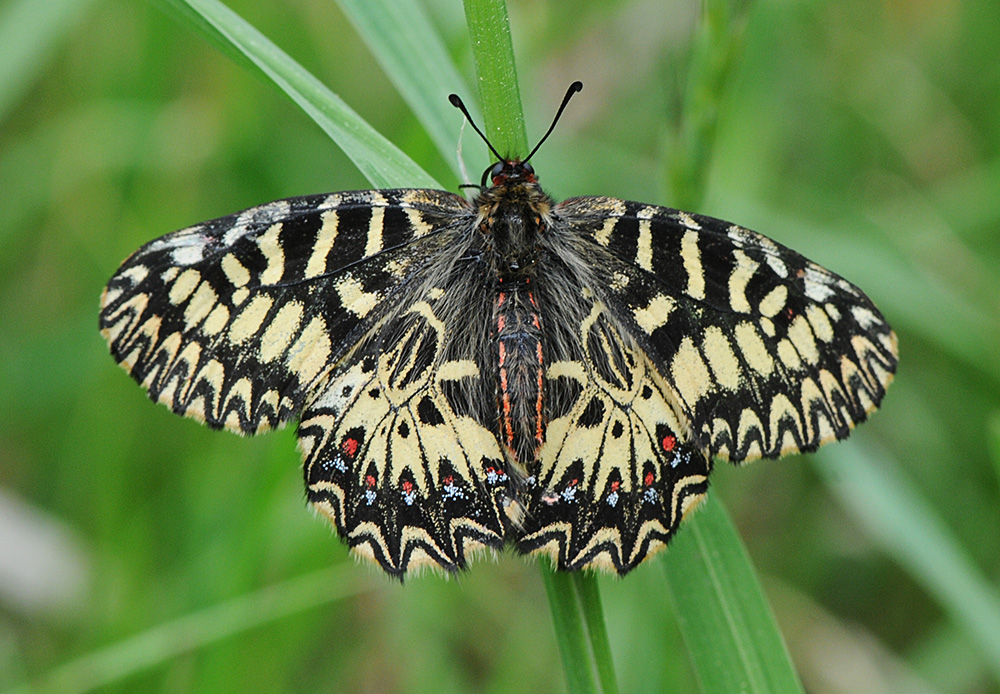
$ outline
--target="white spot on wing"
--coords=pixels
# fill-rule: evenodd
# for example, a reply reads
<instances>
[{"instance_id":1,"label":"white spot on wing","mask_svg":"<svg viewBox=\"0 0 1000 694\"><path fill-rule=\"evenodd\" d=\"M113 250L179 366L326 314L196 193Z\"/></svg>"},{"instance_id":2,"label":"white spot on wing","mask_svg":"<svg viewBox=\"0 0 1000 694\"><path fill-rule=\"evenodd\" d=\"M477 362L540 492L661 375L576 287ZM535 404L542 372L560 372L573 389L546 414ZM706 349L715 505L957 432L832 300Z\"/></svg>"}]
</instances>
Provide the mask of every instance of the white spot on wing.
<instances>
[{"instance_id":1,"label":"white spot on wing","mask_svg":"<svg viewBox=\"0 0 1000 694\"><path fill-rule=\"evenodd\" d=\"M282 306L274 317L269 323L261 339L260 356L261 360L265 362L272 361L281 355L285 350L298 329L304 313L304 306L298 301L289 301Z\"/></svg>"},{"instance_id":2,"label":"white spot on wing","mask_svg":"<svg viewBox=\"0 0 1000 694\"><path fill-rule=\"evenodd\" d=\"M365 292L362 283L352 275L347 275L336 282L336 289L339 295L342 306L359 317L365 317L379 302L379 294Z\"/></svg>"},{"instance_id":3,"label":"white spot on wing","mask_svg":"<svg viewBox=\"0 0 1000 694\"><path fill-rule=\"evenodd\" d=\"M697 347L690 337L685 337L682 341L671 362L671 375L686 404L690 407L694 407L701 398L708 392L712 381L707 367Z\"/></svg>"},{"instance_id":4,"label":"white spot on wing","mask_svg":"<svg viewBox=\"0 0 1000 694\"><path fill-rule=\"evenodd\" d=\"M224 328L228 322L230 314L228 309L223 305L217 303L200 328L204 334L211 336L218 334Z\"/></svg>"},{"instance_id":5,"label":"white spot on wing","mask_svg":"<svg viewBox=\"0 0 1000 694\"><path fill-rule=\"evenodd\" d=\"M327 271L327 258L337 238L339 221L337 209L331 209L321 214L323 222L318 234L304 273L305 278L317 277Z\"/></svg>"},{"instance_id":6,"label":"white spot on wing","mask_svg":"<svg viewBox=\"0 0 1000 694\"><path fill-rule=\"evenodd\" d=\"M778 285L769 292L761 301L758 309L761 314L769 318L773 317L779 313L785 306L787 299L788 291L786 285Z\"/></svg>"},{"instance_id":7,"label":"white spot on wing","mask_svg":"<svg viewBox=\"0 0 1000 694\"><path fill-rule=\"evenodd\" d=\"M744 359L750 367L763 376L769 376L774 369L774 362L764 342L753 325L747 322L742 322L735 327L734 334L737 344Z\"/></svg>"},{"instance_id":8,"label":"white spot on wing","mask_svg":"<svg viewBox=\"0 0 1000 694\"><path fill-rule=\"evenodd\" d=\"M649 219L641 218L638 227L639 232L637 241L636 262L637 265L647 271L652 271L652 254L653 256L651 229L651 223Z\"/></svg>"},{"instance_id":9,"label":"white spot on wing","mask_svg":"<svg viewBox=\"0 0 1000 694\"><path fill-rule=\"evenodd\" d=\"M373 206L366 239L366 244L364 256L368 257L376 254L383 250L384 246L383 229L384 225L385 201L381 195L376 194L372 201Z\"/></svg>"},{"instance_id":10,"label":"white spot on wing","mask_svg":"<svg viewBox=\"0 0 1000 694\"><path fill-rule=\"evenodd\" d=\"M834 290L828 284L829 278L813 267L807 266L803 272L804 292L807 297L817 302L822 302L834 295Z\"/></svg>"},{"instance_id":11,"label":"white spot on wing","mask_svg":"<svg viewBox=\"0 0 1000 694\"><path fill-rule=\"evenodd\" d=\"M766 261L771 269L779 276L786 279L788 275L788 266L779 258L772 255L766 255Z\"/></svg>"},{"instance_id":12,"label":"white spot on wing","mask_svg":"<svg viewBox=\"0 0 1000 694\"><path fill-rule=\"evenodd\" d=\"M832 341L834 334L833 328L826 313L817 305L811 304L806 307L805 314L815 334L821 341L826 342Z\"/></svg>"},{"instance_id":13,"label":"white spot on wing","mask_svg":"<svg viewBox=\"0 0 1000 694\"><path fill-rule=\"evenodd\" d=\"M436 376L439 381L450 380L458 380L469 377L478 377L480 374L477 364L472 360L456 360L454 361L444 362L437 371Z\"/></svg>"},{"instance_id":14,"label":"white spot on wing","mask_svg":"<svg viewBox=\"0 0 1000 694\"><path fill-rule=\"evenodd\" d=\"M201 279L201 274L196 270L192 269L188 269L181 274L172 286L168 294L168 299L172 305L179 305L188 298L198 285Z\"/></svg>"},{"instance_id":15,"label":"white spot on wing","mask_svg":"<svg viewBox=\"0 0 1000 694\"><path fill-rule=\"evenodd\" d=\"M236 287L241 287L246 285L250 279L250 273L236 257L232 253L228 253L221 259L221 265L224 272L231 283Z\"/></svg>"},{"instance_id":16,"label":"white spot on wing","mask_svg":"<svg viewBox=\"0 0 1000 694\"><path fill-rule=\"evenodd\" d=\"M218 299L217 294L207 282L202 282L194 294L184 312L185 331L188 331L199 324L207 316L217 303Z\"/></svg>"},{"instance_id":17,"label":"white spot on wing","mask_svg":"<svg viewBox=\"0 0 1000 694\"><path fill-rule=\"evenodd\" d=\"M203 252L203 246L182 246L174 250L171 254L172 262L177 265L185 266L194 264L201 261L204 257Z\"/></svg>"},{"instance_id":18,"label":"white spot on wing","mask_svg":"<svg viewBox=\"0 0 1000 694\"><path fill-rule=\"evenodd\" d=\"M685 212L678 212L677 217L681 224L687 228L696 231L701 229L701 226L695 221L691 215Z\"/></svg>"},{"instance_id":19,"label":"white spot on wing","mask_svg":"<svg viewBox=\"0 0 1000 694\"><path fill-rule=\"evenodd\" d=\"M873 312L866 308L859 306L855 306L850 309L852 314L855 319L863 329L868 330L872 328L873 326L881 324L881 321L877 318Z\"/></svg>"},{"instance_id":20,"label":"white spot on wing","mask_svg":"<svg viewBox=\"0 0 1000 694\"><path fill-rule=\"evenodd\" d=\"M625 205L623 201L617 199L612 201L612 207L605 220L603 227L594 233L595 240L601 245L606 247L609 244L612 233L620 218L625 212Z\"/></svg>"},{"instance_id":21,"label":"white spot on wing","mask_svg":"<svg viewBox=\"0 0 1000 694\"><path fill-rule=\"evenodd\" d=\"M229 333L229 341L233 344L240 344L259 331L263 325L268 312L273 304L272 299L266 296L258 295L239 313L230 326Z\"/></svg>"},{"instance_id":22,"label":"white spot on wing","mask_svg":"<svg viewBox=\"0 0 1000 694\"><path fill-rule=\"evenodd\" d=\"M314 316L310 321L289 350L286 358L288 367L292 372L296 374L300 383L305 384L310 382L321 373L329 358L331 351L331 344L327 333L325 321L319 316Z\"/></svg>"}]
</instances>

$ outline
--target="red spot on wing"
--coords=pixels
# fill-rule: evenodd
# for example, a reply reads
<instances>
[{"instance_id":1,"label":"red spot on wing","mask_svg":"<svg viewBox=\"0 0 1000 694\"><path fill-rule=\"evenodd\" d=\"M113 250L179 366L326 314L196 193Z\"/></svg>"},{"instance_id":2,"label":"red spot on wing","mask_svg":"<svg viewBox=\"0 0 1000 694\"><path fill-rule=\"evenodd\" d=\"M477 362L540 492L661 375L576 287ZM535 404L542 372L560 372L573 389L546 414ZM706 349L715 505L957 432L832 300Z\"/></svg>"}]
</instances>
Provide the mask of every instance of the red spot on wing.
<instances>
[{"instance_id":1,"label":"red spot on wing","mask_svg":"<svg viewBox=\"0 0 1000 694\"><path fill-rule=\"evenodd\" d=\"M644 483L646 487L651 486L653 483L655 478L652 472L648 472L645 474Z\"/></svg>"},{"instance_id":2,"label":"red spot on wing","mask_svg":"<svg viewBox=\"0 0 1000 694\"><path fill-rule=\"evenodd\" d=\"M375 486L376 480L374 476L369 474L365 476L365 482L366 486L370 488Z\"/></svg>"},{"instance_id":3,"label":"red spot on wing","mask_svg":"<svg viewBox=\"0 0 1000 694\"><path fill-rule=\"evenodd\" d=\"M413 489L413 485L411 481L407 480L402 480L402 488L405 493L409 494Z\"/></svg>"},{"instance_id":4,"label":"red spot on wing","mask_svg":"<svg viewBox=\"0 0 1000 694\"><path fill-rule=\"evenodd\" d=\"M673 451L676 446L677 441L675 437L671 435L666 435L662 440L661 444L664 450L668 452Z\"/></svg>"},{"instance_id":5,"label":"red spot on wing","mask_svg":"<svg viewBox=\"0 0 1000 694\"><path fill-rule=\"evenodd\" d=\"M352 438L346 438L342 443L341 447L343 452L347 457L352 458L356 455L359 445L358 439Z\"/></svg>"}]
</instances>

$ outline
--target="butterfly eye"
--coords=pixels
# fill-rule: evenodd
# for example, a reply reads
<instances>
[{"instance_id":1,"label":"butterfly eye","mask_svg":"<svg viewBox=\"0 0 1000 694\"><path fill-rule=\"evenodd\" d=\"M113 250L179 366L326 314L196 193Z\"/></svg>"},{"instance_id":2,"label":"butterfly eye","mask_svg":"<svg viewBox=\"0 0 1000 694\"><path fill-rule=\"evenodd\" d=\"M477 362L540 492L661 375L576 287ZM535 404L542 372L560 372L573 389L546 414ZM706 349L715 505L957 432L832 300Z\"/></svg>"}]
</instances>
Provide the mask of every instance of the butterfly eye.
<instances>
[{"instance_id":1,"label":"butterfly eye","mask_svg":"<svg viewBox=\"0 0 1000 694\"><path fill-rule=\"evenodd\" d=\"M522 167L525 173L528 174L534 174L534 170L531 164L527 162L523 162L525 163L522 163Z\"/></svg>"},{"instance_id":2,"label":"butterfly eye","mask_svg":"<svg viewBox=\"0 0 1000 694\"><path fill-rule=\"evenodd\" d=\"M499 161L493 165L486 168L483 173L480 186L482 188L487 188L487 182L493 183L497 176L499 176L503 170L505 162Z\"/></svg>"}]
</instances>

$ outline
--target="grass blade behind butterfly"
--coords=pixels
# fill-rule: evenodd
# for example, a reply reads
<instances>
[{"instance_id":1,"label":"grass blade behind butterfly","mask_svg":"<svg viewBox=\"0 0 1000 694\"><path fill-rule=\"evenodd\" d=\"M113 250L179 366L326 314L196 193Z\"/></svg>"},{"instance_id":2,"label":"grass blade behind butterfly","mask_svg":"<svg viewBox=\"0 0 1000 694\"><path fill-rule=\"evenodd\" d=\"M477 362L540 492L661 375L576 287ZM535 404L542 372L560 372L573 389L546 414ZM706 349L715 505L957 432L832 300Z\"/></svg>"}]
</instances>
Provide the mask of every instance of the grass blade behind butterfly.
<instances>
[{"instance_id":1,"label":"grass blade behind butterfly","mask_svg":"<svg viewBox=\"0 0 1000 694\"><path fill-rule=\"evenodd\" d=\"M659 563L667 580L667 585L702 692L724 694L735 691L757 694L784 693L799 694L803 692L783 640L743 545L723 506L710 494L703 504L684 524Z\"/></svg>"},{"instance_id":2,"label":"grass blade behind butterfly","mask_svg":"<svg viewBox=\"0 0 1000 694\"><path fill-rule=\"evenodd\" d=\"M684 523L660 562L694 669L703 692L726 694L731 691L800 693L803 689L743 544L719 500L710 494L704 505ZM684 97L673 137L676 146L667 160L666 178L671 188L670 204L686 209L698 209L702 199L715 136L720 105L740 51L747 4L741 0L713 0L703 5L702 21L685 77Z\"/></svg>"},{"instance_id":3,"label":"grass blade behind butterfly","mask_svg":"<svg viewBox=\"0 0 1000 694\"><path fill-rule=\"evenodd\" d=\"M254 28L218 0L183 0L223 39L234 46L296 102L341 148L375 187L441 187L435 180L394 145L372 128L335 94ZM207 27L196 23L197 28L204 32Z\"/></svg>"},{"instance_id":4,"label":"grass blade behind butterfly","mask_svg":"<svg viewBox=\"0 0 1000 694\"><path fill-rule=\"evenodd\" d=\"M412 0L339 0L340 6L348 16L389 78L411 108L455 173L460 174L455 155L461 117L448 101L448 94L461 91L465 83L448 53L444 42L431 23L422 5Z\"/></svg>"}]
</instances>

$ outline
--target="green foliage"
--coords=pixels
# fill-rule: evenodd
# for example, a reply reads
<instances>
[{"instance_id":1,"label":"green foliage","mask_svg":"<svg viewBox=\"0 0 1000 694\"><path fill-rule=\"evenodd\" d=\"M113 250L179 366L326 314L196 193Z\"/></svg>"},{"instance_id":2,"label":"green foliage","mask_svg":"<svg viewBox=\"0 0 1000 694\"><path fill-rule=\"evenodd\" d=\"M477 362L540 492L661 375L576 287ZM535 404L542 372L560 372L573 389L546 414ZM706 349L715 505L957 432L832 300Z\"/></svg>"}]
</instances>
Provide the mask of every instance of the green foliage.
<instances>
[{"instance_id":1,"label":"green foliage","mask_svg":"<svg viewBox=\"0 0 1000 694\"><path fill-rule=\"evenodd\" d=\"M524 691L557 691L565 684L538 568L509 556L478 563L457 581L418 577L401 588L352 563L322 521L305 512L291 431L247 440L205 430L152 404L113 366L95 329L96 295L121 258L155 235L266 200L311 192L369 187L354 164L281 92L147 4L11 1L0 13L0 55L0 179L0 355L0 691L32 683L52 691L255 691ZM553 195L606 194L664 204L701 200L699 210L759 229L848 277L868 291L901 333L902 368L882 410L853 439L813 458L716 469L713 496L724 500L759 572L799 673L810 691L999 692L995 568L1000 562L1000 493L996 473L1000 380L999 261L1000 122L996 3L765 3L739 9L677 1L664 6L601 2L513 3L513 33L530 142L540 136L569 81L587 84L532 163ZM430 127L452 108L398 89L395 63L408 62L369 36L380 20L355 21L370 49L330 3L232 3L232 7L435 179L454 185L454 157L440 154L450 127L456 144L461 117ZM682 607L665 598L663 571L685 550L680 543L624 580L597 578L621 692L688 691L705 680L681 640ZM402 28L433 27L462 84L433 86L459 92L477 82L461 3L436 0L422 4L427 16ZM488 164L477 141L464 155L474 173ZM696 515L683 541L694 543L707 525Z\"/></svg>"}]
</instances>

